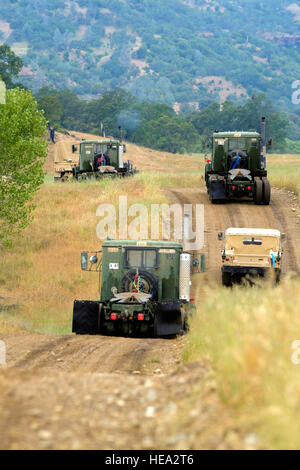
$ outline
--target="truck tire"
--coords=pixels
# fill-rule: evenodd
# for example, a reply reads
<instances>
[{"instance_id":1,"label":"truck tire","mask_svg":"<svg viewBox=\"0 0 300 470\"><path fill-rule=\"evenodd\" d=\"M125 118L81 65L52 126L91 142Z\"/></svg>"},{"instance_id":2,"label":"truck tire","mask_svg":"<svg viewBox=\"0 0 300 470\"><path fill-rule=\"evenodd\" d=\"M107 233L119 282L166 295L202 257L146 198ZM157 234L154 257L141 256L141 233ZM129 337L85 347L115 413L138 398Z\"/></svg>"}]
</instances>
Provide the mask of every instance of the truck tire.
<instances>
[{"instance_id":1,"label":"truck tire","mask_svg":"<svg viewBox=\"0 0 300 470\"><path fill-rule=\"evenodd\" d=\"M271 188L270 181L266 178L264 178L263 181L263 194L262 203L265 205L269 205L271 196Z\"/></svg>"},{"instance_id":2,"label":"truck tire","mask_svg":"<svg viewBox=\"0 0 300 470\"><path fill-rule=\"evenodd\" d=\"M182 309L181 305L181 301L177 300L164 300L156 303L156 310L154 318L154 337L173 337L177 335L181 335L184 333L185 321L185 314Z\"/></svg>"},{"instance_id":3,"label":"truck tire","mask_svg":"<svg viewBox=\"0 0 300 470\"><path fill-rule=\"evenodd\" d=\"M73 310L73 321L72 332L77 334L90 335L94 335L99 333L99 325L100 313L102 309L102 304L98 302L92 301L79 301L75 300Z\"/></svg>"},{"instance_id":4,"label":"truck tire","mask_svg":"<svg viewBox=\"0 0 300 470\"><path fill-rule=\"evenodd\" d=\"M231 287L232 285L232 281L230 273L224 272L222 272L222 285L227 287Z\"/></svg>"},{"instance_id":5,"label":"truck tire","mask_svg":"<svg viewBox=\"0 0 300 470\"><path fill-rule=\"evenodd\" d=\"M257 178L255 181L255 191L254 200L255 204L262 204L263 196L263 183L261 179Z\"/></svg>"},{"instance_id":6,"label":"truck tire","mask_svg":"<svg viewBox=\"0 0 300 470\"><path fill-rule=\"evenodd\" d=\"M150 272L144 269L140 269L138 270L141 280L145 282L148 287L149 293L153 294L152 295L152 300L157 300L158 296L158 280L156 276ZM136 275L136 269L131 269L122 277L122 288L123 292L128 292L132 291L132 284Z\"/></svg>"}]
</instances>

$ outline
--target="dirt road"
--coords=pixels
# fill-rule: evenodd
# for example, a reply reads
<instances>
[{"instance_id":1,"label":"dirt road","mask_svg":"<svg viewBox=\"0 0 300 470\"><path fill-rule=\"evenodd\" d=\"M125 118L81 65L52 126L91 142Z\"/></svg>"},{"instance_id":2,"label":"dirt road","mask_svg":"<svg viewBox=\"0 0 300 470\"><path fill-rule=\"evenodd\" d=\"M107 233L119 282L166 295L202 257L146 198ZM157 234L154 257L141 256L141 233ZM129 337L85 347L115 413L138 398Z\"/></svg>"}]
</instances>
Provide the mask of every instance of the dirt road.
<instances>
[{"instance_id":1,"label":"dirt road","mask_svg":"<svg viewBox=\"0 0 300 470\"><path fill-rule=\"evenodd\" d=\"M243 438L217 397L214 382L208 379L206 366L201 363L181 364L182 337L176 340L131 339L106 337L18 335L5 338L7 350L7 367L0 371L0 448L5 449L163 449L236 448L247 447Z\"/></svg>"}]
</instances>

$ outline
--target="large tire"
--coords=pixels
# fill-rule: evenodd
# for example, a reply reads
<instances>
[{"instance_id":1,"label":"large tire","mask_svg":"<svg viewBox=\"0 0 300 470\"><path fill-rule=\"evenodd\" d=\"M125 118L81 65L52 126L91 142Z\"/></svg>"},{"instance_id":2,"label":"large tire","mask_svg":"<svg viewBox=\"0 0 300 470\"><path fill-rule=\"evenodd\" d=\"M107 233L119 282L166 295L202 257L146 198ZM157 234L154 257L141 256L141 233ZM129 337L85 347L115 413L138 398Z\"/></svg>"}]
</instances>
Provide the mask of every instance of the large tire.
<instances>
[{"instance_id":1,"label":"large tire","mask_svg":"<svg viewBox=\"0 0 300 470\"><path fill-rule=\"evenodd\" d=\"M181 306L181 302L178 300L164 300L166 301L156 302L156 310L154 318L154 337L173 337L177 335L182 335L184 331L185 314Z\"/></svg>"},{"instance_id":2,"label":"large tire","mask_svg":"<svg viewBox=\"0 0 300 470\"><path fill-rule=\"evenodd\" d=\"M230 273L226 272L222 272L222 285L227 287L231 287L232 285L232 281Z\"/></svg>"},{"instance_id":3,"label":"large tire","mask_svg":"<svg viewBox=\"0 0 300 470\"><path fill-rule=\"evenodd\" d=\"M266 178L264 178L263 181L263 194L262 203L265 205L269 205L271 197L271 188L270 181Z\"/></svg>"},{"instance_id":4,"label":"large tire","mask_svg":"<svg viewBox=\"0 0 300 470\"><path fill-rule=\"evenodd\" d=\"M262 204L263 198L263 184L262 180L257 178L255 181L255 191L254 200L255 204Z\"/></svg>"},{"instance_id":5,"label":"large tire","mask_svg":"<svg viewBox=\"0 0 300 470\"><path fill-rule=\"evenodd\" d=\"M79 301L75 300L73 310L73 322L72 331L77 334L95 335L99 333L100 319L100 315L102 308L102 304L98 302L92 301Z\"/></svg>"},{"instance_id":6,"label":"large tire","mask_svg":"<svg viewBox=\"0 0 300 470\"><path fill-rule=\"evenodd\" d=\"M144 269L138 269L139 275L142 281L144 281L147 286L148 293L152 294L152 300L158 300L158 280L156 276L150 272ZM136 275L136 269L131 269L122 277L122 288L123 292L133 292L133 281Z\"/></svg>"}]
</instances>

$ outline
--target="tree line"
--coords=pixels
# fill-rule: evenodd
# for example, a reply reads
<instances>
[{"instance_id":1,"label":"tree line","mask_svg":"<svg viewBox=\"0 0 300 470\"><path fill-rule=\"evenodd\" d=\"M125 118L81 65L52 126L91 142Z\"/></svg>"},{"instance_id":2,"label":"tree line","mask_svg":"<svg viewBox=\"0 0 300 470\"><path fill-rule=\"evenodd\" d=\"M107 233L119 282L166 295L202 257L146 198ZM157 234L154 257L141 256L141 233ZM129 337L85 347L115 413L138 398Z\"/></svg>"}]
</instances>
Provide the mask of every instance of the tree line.
<instances>
[{"instance_id":1,"label":"tree line","mask_svg":"<svg viewBox=\"0 0 300 470\"><path fill-rule=\"evenodd\" d=\"M86 101L80 98L70 90L58 90L43 86L36 95L40 108L44 110L46 118L52 127L59 129L67 129L98 134L103 126L107 135L118 137L120 125L123 130L123 136L127 141L155 149L174 153L197 152L204 150L205 144L216 129L232 131L239 130L255 130L260 132L261 116L267 117L267 135L273 139L275 151L284 151L289 123L287 115L277 111L271 101L262 93L254 96L241 105L237 105L231 101L227 101L221 106L217 103L211 104L198 111L182 113L177 115L172 107L166 104L156 104L140 101L130 93L122 89L118 89L106 92L97 99Z\"/></svg>"}]
</instances>

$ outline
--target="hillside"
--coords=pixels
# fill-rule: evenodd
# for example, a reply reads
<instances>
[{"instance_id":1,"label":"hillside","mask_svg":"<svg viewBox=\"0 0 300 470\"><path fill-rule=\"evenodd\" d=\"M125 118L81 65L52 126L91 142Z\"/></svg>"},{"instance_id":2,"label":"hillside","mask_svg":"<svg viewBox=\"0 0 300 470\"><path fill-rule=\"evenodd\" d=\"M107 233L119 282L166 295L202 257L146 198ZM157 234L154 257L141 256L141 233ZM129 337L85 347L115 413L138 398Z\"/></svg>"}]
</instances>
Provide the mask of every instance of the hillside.
<instances>
[{"instance_id":1,"label":"hillside","mask_svg":"<svg viewBox=\"0 0 300 470\"><path fill-rule=\"evenodd\" d=\"M12 46L24 61L22 81L35 90L50 84L59 89L69 88L86 98L98 96L105 90L121 87L148 101L165 102L174 106L176 110L197 109L215 100L220 101L230 98L238 101L260 91L264 92L282 109L297 112L291 100L292 82L300 77L299 33L300 7L292 0L269 0L265 2L249 0L150 0L79 0L74 2L55 0L50 4L44 0L38 0L33 4L28 0L15 0L8 2L0 1L0 40Z\"/></svg>"}]
</instances>

